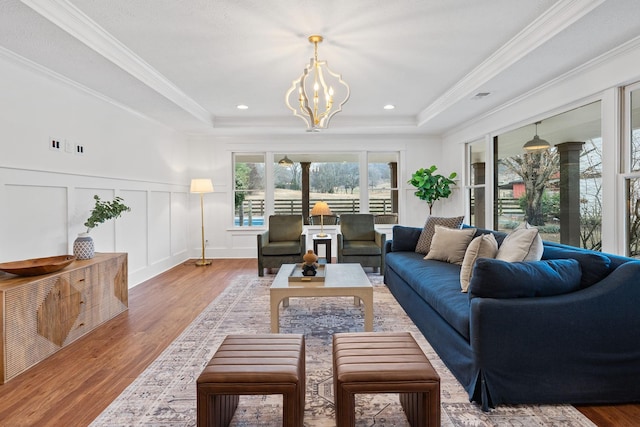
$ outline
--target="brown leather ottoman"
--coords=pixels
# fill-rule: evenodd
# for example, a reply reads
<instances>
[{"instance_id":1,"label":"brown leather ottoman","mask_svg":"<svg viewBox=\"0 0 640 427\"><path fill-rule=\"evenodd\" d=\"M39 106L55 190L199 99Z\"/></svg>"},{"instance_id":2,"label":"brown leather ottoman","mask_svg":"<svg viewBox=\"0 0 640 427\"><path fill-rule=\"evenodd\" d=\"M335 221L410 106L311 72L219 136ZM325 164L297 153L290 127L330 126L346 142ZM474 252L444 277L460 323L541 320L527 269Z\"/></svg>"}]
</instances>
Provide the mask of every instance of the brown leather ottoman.
<instances>
[{"instance_id":1,"label":"brown leather ottoman","mask_svg":"<svg viewBox=\"0 0 640 427\"><path fill-rule=\"evenodd\" d=\"M334 387L337 427L355 426L355 393L399 393L401 404L411 426L440 426L440 378L410 333L388 333L367 332L363 333L339 333L333 335L333 353Z\"/></svg>"},{"instance_id":2,"label":"brown leather ottoman","mask_svg":"<svg viewBox=\"0 0 640 427\"><path fill-rule=\"evenodd\" d=\"M283 394L283 427L301 427L303 423L305 400L305 344L303 335L289 334L263 334L261 335L228 335L218 349L197 380L197 423L198 427L209 426L228 426L238 405L239 395Z\"/></svg>"}]
</instances>

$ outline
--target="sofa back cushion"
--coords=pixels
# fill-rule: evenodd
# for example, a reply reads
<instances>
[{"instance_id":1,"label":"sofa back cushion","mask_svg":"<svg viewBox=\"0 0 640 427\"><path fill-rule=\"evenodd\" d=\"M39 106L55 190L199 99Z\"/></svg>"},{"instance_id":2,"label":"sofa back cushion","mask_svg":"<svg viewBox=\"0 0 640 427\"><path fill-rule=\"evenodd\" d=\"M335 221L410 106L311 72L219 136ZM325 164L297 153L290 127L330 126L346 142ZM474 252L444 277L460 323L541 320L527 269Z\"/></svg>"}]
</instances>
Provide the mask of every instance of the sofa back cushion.
<instances>
[{"instance_id":1,"label":"sofa back cushion","mask_svg":"<svg viewBox=\"0 0 640 427\"><path fill-rule=\"evenodd\" d=\"M374 216L371 214L342 214L340 218L340 225L341 233L345 241L351 240L354 241L371 241L375 240L375 233Z\"/></svg>"},{"instance_id":2,"label":"sofa back cushion","mask_svg":"<svg viewBox=\"0 0 640 427\"><path fill-rule=\"evenodd\" d=\"M269 241L272 242L299 241L303 230L303 220L302 215L271 215L269 218Z\"/></svg>"},{"instance_id":3,"label":"sofa back cushion","mask_svg":"<svg viewBox=\"0 0 640 427\"><path fill-rule=\"evenodd\" d=\"M420 236L422 230L420 228L395 225L392 230L392 237L391 248L393 252L404 251L408 251L415 252L417 242Z\"/></svg>"},{"instance_id":4,"label":"sofa back cushion","mask_svg":"<svg viewBox=\"0 0 640 427\"><path fill-rule=\"evenodd\" d=\"M507 262L495 259L482 258L476 261L469 287L469 297L506 298L539 297L558 295L580 290L581 270L579 262L574 259L562 259L528 262Z\"/></svg>"},{"instance_id":5,"label":"sofa back cushion","mask_svg":"<svg viewBox=\"0 0 640 427\"><path fill-rule=\"evenodd\" d=\"M558 259L574 259L578 261L581 267L582 272L580 286L582 288L586 288L598 282L608 275L611 271L611 260L605 255L595 252L589 252L545 245L543 255L543 259L547 260Z\"/></svg>"}]
</instances>

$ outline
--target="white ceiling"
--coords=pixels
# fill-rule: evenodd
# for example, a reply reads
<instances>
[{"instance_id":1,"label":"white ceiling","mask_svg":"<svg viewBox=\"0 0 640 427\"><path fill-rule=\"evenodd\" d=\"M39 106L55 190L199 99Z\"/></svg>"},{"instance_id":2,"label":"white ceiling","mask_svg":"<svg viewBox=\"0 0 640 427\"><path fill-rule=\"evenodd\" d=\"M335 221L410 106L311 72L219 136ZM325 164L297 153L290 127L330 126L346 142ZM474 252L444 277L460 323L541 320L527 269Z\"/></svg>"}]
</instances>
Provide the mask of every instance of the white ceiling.
<instances>
[{"instance_id":1,"label":"white ceiling","mask_svg":"<svg viewBox=\"0 0 640 427\"><path fill-rule=\"evenodd\" d=\"M104 97L180 131L199 134L296 134L305 132L305 124L285 107L284 96L293 79L299 76L313 54L313 47L306 39L311 34L322 34L326 40L319 46L319 54L351 87L351 98L333 119L327 133L403 133L442 134L519 96L640 35L640 0L329 0L312 2L307 0L0 0L0 54L21 60L60 75ZM388 112L381 107L391 102L397 109ZM474 99L478 92L491 92L486 98ZM249 110L237 110L238 103L249 105Z\"/></svg>"}]
</instances>

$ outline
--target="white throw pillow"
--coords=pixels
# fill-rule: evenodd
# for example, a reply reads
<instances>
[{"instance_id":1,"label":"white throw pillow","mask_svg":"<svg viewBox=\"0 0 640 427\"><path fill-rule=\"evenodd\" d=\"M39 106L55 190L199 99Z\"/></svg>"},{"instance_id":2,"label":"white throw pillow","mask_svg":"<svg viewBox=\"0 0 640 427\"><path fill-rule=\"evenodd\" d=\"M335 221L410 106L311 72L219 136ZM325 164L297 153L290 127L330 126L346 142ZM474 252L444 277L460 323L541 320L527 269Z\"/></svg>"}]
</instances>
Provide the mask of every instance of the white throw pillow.
<instances>
[{"instance_id":1,"label":"white throw pillow","mask_svg":"<svg viewBox=\"0 0 640 427\"><path fill-rule=\"evenodd\" d=\"M544 249L542 239L539 234L538 229L531 226L525 222L508 234L500 246L497 254L496 259L508 262L535 261L541 260Z\"/></svg>"},{"instance_id":2,"label":"white throw pillow","mask_svg":"<svg viewBox=\"0 0 640 427\"><path fill-rule=\"evenodd\" d=\"M460 279L462 292L467 292L472 275L473 268L475 263L478 258L495 258L498 251L498 244L492 232L487 234L484 234L473 239L466 250L462 264L460 275Z\"/></svg>"},{"instance_id":3,"label":"white throw pillow","mask_svg":"<svg viewBox=\"0 0 640 427\"><path fill-rule=\"evenodd\" d=\"M455 264L461 264L465 255L466 250L476 231L476 228L454 229L438 225L436 225L434 235L431 242L430 250L424 259L429 259L442 261Z\"/></svg>"}]
</instances>

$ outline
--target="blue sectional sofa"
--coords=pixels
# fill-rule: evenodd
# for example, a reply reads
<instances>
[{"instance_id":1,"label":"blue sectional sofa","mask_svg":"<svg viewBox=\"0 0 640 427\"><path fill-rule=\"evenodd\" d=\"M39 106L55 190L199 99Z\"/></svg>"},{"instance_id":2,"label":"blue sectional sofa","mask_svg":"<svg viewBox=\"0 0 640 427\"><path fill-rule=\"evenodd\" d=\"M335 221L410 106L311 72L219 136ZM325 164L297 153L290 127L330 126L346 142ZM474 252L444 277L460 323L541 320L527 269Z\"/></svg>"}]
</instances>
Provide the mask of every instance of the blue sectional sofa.
<instances>
[{"instance_id":1,"label":"blue sectional sofa","mask_svg":"<svg viewBox=\"0 0 640 427\"><path fill-rule=\"evenodd\" d=\"M392 240L385 243L385 282L394 296L468 393L470 400L479 403L484 411L499 404L575 403L581 404L640 402L640 262L629 258L596 252L545 241L542 259L578 259L583 279L593 282L574 291L555 296L508 298L488 298L461 292L460 279L460 265L434 260L424 260L423 255L413 251L420 234L421 228L394 226ZM475 234L493 233L499 245L506 233L478 229Z\"/></svg>"}]
</instances>

